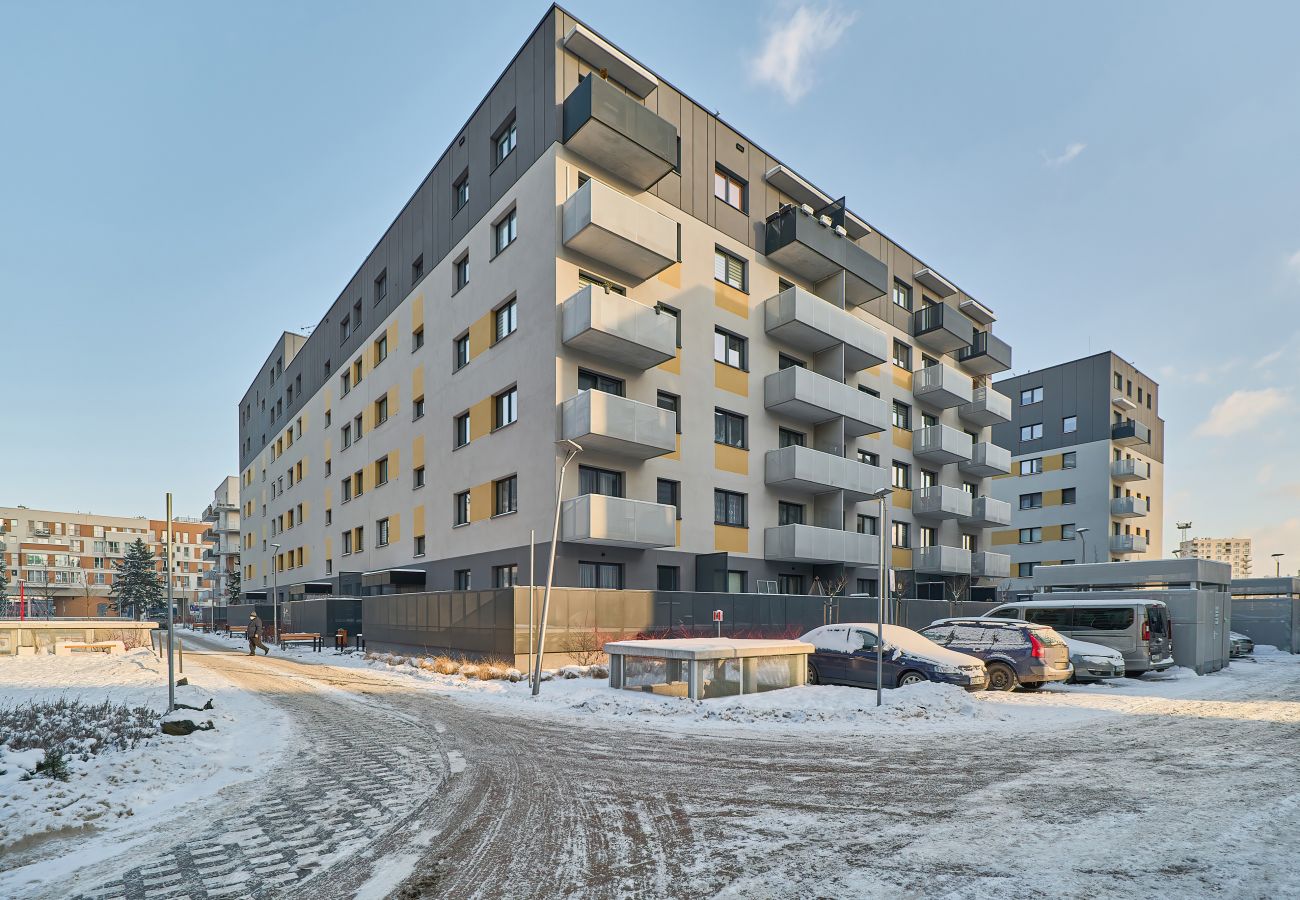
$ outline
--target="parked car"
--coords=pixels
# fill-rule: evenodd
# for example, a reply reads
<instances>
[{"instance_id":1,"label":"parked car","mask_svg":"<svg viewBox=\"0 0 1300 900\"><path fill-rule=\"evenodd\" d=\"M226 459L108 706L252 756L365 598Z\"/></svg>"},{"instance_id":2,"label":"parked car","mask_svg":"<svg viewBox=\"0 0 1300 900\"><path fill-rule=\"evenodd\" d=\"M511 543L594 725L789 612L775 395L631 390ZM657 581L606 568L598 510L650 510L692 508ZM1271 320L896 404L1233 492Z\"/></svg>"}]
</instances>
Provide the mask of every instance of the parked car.
<instances>
[{"instance_id":1,"label":"parked car","mask_svg":"<svg viewBox=\"0 0 1300 900\"><path fill-rule=\"evenodd\" d=\"M1125 660L1126 675L1136 677L1148 671L1160 671L1174 666L1173 651L1172 620L1164 601L1141 599L1082 599L1068 600L1032 599L1003 604L987 612L983 618L1016 619L1049 626L1064 636L1107 646L1120 652Z\"/></svg>"},{"instance_id":2,"label":"parked car","mask_svg":"<svg viewBox=\"0 0 1300 900\"><path fill-rule=\"evenodd\" d=\"M883 671L882 687L893 688L929 681L957 685L971 691L983 690L986 684L985 666L979 659L938 646L912 630L902 626L885 624L882 633L884 653L880 663ZM821 626L803 635L801 639L817 648L809 657L808 681L812 684L838 684L876 688L878 626L873 623L847 623Z\"/></svg>"},{"instance_id":3,"label":"parked car","mask_svg":"<svg viewBox=\"0 0 1300 900\"><path fill-rule=\"evenodd\" d=\"M1050 627L1023 622L994 620L979 617L942 619L919 631L921 635L951 650L977 657L984 661L987 672L989 690L1013 691L1020 687L1033 691L1048 683L1067 681L1073 674L1069 651L1063 638Z\"/></svg>"},{"instance_id":4,"label":"parked car","mask_svg":"<svg viewBox=\"0 0 1300 900\"><path fill-rule=\"evenodd\" d=\"M1080 683L1096 682L1108 678L1123 678L1126 673L1126 664L1123 655L1118 651L1106 646L1062 635L1070 652L1070 661L1074 668L1074 681Z\"/></svg>"},{"instance_id":5,"label":"parked car","mask_svg":"<svg viewBox=\"0 0 1300 900\"><path fill-rule=\"evenodd\" d=\"M1230 632L1230 658L1238 658L1253 654L1254 648L1254 644L1252 639L1246 635L1235 632Z\"/></svg>"}]
</instances>

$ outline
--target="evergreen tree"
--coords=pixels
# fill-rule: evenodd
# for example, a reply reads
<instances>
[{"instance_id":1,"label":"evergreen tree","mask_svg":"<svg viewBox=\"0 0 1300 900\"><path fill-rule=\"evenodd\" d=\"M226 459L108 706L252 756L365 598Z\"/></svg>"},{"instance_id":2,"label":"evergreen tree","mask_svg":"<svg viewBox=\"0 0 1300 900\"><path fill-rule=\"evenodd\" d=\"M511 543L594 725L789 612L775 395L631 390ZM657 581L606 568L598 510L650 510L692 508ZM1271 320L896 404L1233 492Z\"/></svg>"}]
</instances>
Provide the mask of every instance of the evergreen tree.
<instances>
[{"instance_id":1,"label":"evergreen tree","mask_svg":"<svg viewBox=\"0 0 1300 900\"><path fill-rule=\"evenodd\" d=\"M123 560L115 564L116 573L114 583L110 592L115 610L122 611L134 618L139 618L144 614L151 614L165 609L163 581L157 569L154 555L142 539L138 538L128 546Z\"/></svg>"},{"instance_id":2,"label":"evergreen tree","mask_svg":"<svg viewBox=\"0 0 1300 900\"><path fill-rule=\"evenodd\" d=\"M6 596L9 583L9 578L7 569L3 560L0 558L0 601Z\"/></svg>"},{"instance_id":3,"label":"evergreen tree","mask_svg":"<svg viewBox=\"0 0 1300 900\"><path fill-rule=\"evenodd\" d=\"M228 604L239 604L242 587L242 576L237 568L228 573L226 594Z\"/></svg>"}]
</instances>

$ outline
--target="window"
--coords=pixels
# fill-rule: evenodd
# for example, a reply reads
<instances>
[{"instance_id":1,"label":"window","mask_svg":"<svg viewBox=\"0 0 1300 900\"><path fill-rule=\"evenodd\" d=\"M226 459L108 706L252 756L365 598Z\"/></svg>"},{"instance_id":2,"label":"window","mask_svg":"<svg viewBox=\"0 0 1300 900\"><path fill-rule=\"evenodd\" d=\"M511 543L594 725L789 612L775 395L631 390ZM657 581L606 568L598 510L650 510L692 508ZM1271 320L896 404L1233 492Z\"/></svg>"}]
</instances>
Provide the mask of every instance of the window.
<instances>
[{"instance_id":1,"label":"window","mask_svg":"<svg viewBox=\"0 0 1300 900\"><path fill-rule=\"evenodd\" d=\"M893 284L893 291L892 296L894 305L909 311L913 310L912 291L910 286L896 279Z\"/></svg>"},{"instance_id":2,"label":"window","mask_svg":"<svg viewBox=\"0 0 1300 900\"><path fill-rule=\"evenodd\" d=\"M514 332L517 327L517 303L515 299L511 299L504 305L497 309L494 313L494 343L498 342Z\"/></svg>"},{"instance_id":3,"label":"window","mask_svg":"<svg viewBox=\"0 0 1300 900\"><path fill-rule=\"evenodd\" d=\"M579 561L579 586L586 588L617 589L623 589L623 564Z\"/></svg>"},{"instance_id":4,"label":"window","mask_svg":"<svg viewBox=\"0 0 1300 900\"><path fill-rule=\"evenodd\" d=\"M905 430L911 430L911 409L908 405L896 400L892 404L892 410L891 419L893 427L899 428Z\"/></svg>"},{"instance_id":5,"label":"window","mask_svg":"<svg viewBox=\"0 0 1300 900\"><path fill-rule=\"evenodd\" d=\"M745 212L747 208L746 201L746 183L720 166L715 168L715 196L719 199L736 209Z\"/></svg>"},{"instance_id":6,"label":"window","mask_svg":"<svg viewBox=\"0 0 1300 900\"><path fill-rule=\"evenodd\" d=\"M425 342L425 334L423 325L412 332L412 353L423 347Z\"/></svg>"},{"instance_id":7,"label":"window","mask_svg":"<svg viewBox=\"0 0 1300 900\"><path fill-rule=\"evenodd\" d=\"M921 488L925 488L937 486L938 482L938 476L936 472L929 470L921 469Z\"/></svg>"},{"instance_id":8,"label":"window","mask_svg":"<svg viewBox=\"0 0 1300 900\"><path fill-rule=\"evenodd\" d=\"M345 315L340 322L340 344L345 342L350 333L350 316Z\"/></svg>"},{"instance_id":9,"label":"window","mask_svg":"<svg viewBox=\"0 0 1300 900\"><path fill-rule=\"evenodd\" d=\"M715 279L742 291L747 290L747 277L746 262L740 258L720 248L715 248Z\"/></svg>"},{"instance_id":10,"label":"window","mask_svg":"<svg viewBox=\"0 0 1300 900\"><path fill-rule=\"evenodd\" d=\"M501 428L513 423L517 420L517 388L513 387L494 397L494 430Z\"/></svg>"},{"instance_id":11,"label":"window","mask_svg":"<svg viewBox=\"0 0 1300 900\"><path fill-rule=\"evenodd\" d=\"M352 430L350 424L345 424L341 429L341 438L342 448L346 449L352 445Z\"/></svg>"},{"instance_id":12,"label":"window","mask_svg":"<svg viewBox=\"0 0 1300 900\"><path fill-rule=\"evenodd\" d=\"M385 269L374 279L374 302L377 306L386 296L387 292L387 278Z\"/></svg>"},{"instance_id":13,"label":"window","mask_svg":"<svg viewBox=\"0 0 1300 900\"><path fill-rule=\"evenodd\" d=\"M377 487L386 484L389 479L389 461L387 456L376 461L375 466L375 482Z\"/></svg>"},{"instance_id":14,"label":"window","mask_svg":"<svg viewBox=\"0 0 1300 900\"><path fill-rule=\"evenodd\" d=\"M727 575L726 591L730 593L743 593L747 592L747 581L748 573L742 570L728 570Z\"/></svg>"},{"instance_id":15,"label":"window","mask_svg":"<svg viewBox=\"0 0 1300 900\"><path fill-rule=\"evenodd\" d=\"M625 386L624 380L579 368L578 375L578 390L594 390L612 394L618 396L624 396Z\"/></svg>"},{"instance_id":16,"label":"window","mask_svg":"<svg viewBox=\"0 0 1300 900\"><path fill-rule=\"evenodd\" d=\"M879 589L879 583L878 579L859 578L857 581L857 593L872 596L876 596Z\"/></svg>"},{"instance_id":17,"label":"window","mask_svg":"<svg viewBox=\"0 0 1300 900\"><path fill-rule=\"evenodd\" d=\"M352 485L351 476L346 476L341 481L341 502L346 503L352 499Z\"/></svg>"},{"instance_id":18,"label":"window","mask_svg":"<svg viewBox=\"0 0 1300 900\"><path fill-rule=\"evenodd\" d=\"M674 320L676 340L676 347L681 348L681 317L680 310L662 303L658 303L655 308L658 313L664 315L671 316Z\"/></svg>"},{"instance_id":19,"label":"window","mask_svg":"<svg viewBox=\"0 0 1300 900\"><path fill-rule=\"evenodd\" d=\"M1034 387L1036 388L1025 389L1020 392L1020 406L1026 406L1043 401L1043 387Z\"/></svg>"},{"instance_id":20,"label":"window","mask_svg":"<svg viewBox=\"0 0 1300 900\"><path fill-rule=\"evenodd\" d=\"M1062 489L1061 503L1065 505L1076 504L1076 494L1077 488L1072 487Z\"/></svg>"},{"instance_id":21,"label":"window","mask_svg":"<svg viewBox=\"0 0 1300 900\"><path fill-rule=\"evenodd\" d=\"M353 539L354 549L356 552L360 552L364 550L364 529L362 526L358 526L353 529Z\"/></svg>"},{"instance_id":22,"label":"window","mask_svg":"<svg viewBox=\"0 0 1300 900\"><path fill-rule=\"evenodd\" d=\"M1042 458L1033 458L1020 461L1019 475L1027 475L1040 474L1043 470L1043 462Z\"/></svg>"},{"instance_id":23,"label":"window","mask_svg":"<svg viewBox=\"0 0 1300 900\"><path fill-rule=\"evenodd\" d=\"M1042 492L1033 492L1031 493L1021 494L1019 498L1019 505L1021 510L1037 509L1042 507L1043 496Z\"/></svg>"},{"instance_id":24,"label":"window","mask_svg":"<svg viewBox=\"0 0 1300 900\"><path fill-rule=\"evenodd\" d=\"M580 465L579 470L579 493L619 497L623 497L623 473L615 471Z\"/></svg>"},{"instance_id":25,"label":"window","mask_svg":"<svg viewBox=\"0 0 1300 900\"><path fill-rule=\"evenodd\" d=\"M857 451L857 460L861 463L877 467L879 467L880 459L878 454L868 450L861 449Z\"/></svg>"},{"instance_id":26,"label":"window","mask_svg":"<svg viewBox=\"0 0 1300 900\"><path fill-rule=\"evenodd\" d=\"M720 409L715 409L715 443L742 449L746 449L746 417Z\"/></svg>"},{"instance_id":27,"label":"window","mask_svg":"<svg viewBox=\"0 0 1300 900\"><path fill-rule=\"evenodd\" d=\"M939 424L938 418L935 415L922 411L922 428L935 426Z\"/></svg>"},{"instance_id":28,"label":"window","mask_svg":"<svg viewBox=\"0 0 1300 900\"><path fill-rule=\"evenodd\" d=\"M413 420L418 420L424 417L425 413L425 397L419 396L413 402L413 412L412 414Z\"/></svg>"},{"instance_id":29,"label":"window","mask_svg":"<svg viewBox=\"0 0 1300 900\"><path fill-rule=\"evenodd\" d=\"M343 531L341 536L342 540L342 554L345 556L350 555L353 551L353 533L349 530Z\"/></svg>"},{"instance_id":30,"label":"window","mask_svg":"<svg viewBox=\"0 0 1300 900\"><path fill-rule=\"evenodd\" d=\"M803 593L803 577L798 574L778 574L778 593L795 595Z\"/></svg>"},{"instance_id":31,"label":"window","mask_svg":"<svg viewBox=\"0 0 1300 900\"><path fill-rule=\"evenodd\" d=\"M891 484L894 488L911 490L911 470L908 464L895 461L892 464L892 475Z\"/></svg>"},{"instance_id":32,"label":"window","mask_svg":"<svg viewBox=\"0 0 1300 900\"><path fill-rule=\"evenodd\" d=\"M493 566L493 586L496 588L510 588L518 585L518 568L517 564Z\"/></svg>"},{"instance_id":33,"label":"window","mask_svg":"<svg viewBox=\"0 0 1300 900\"><path fill-rule=\"evenodd\" d=\"M806 434L785 428L780 428L778 436L778 446L781 448L792 446L797 446L802 447L806 446Z\"/></svg>"},{"instance_id":34,"label":"window","mask_svg":"<svg viewBox=\"0 0 1300 900\"><path fill-rule=\"evenodd\" d=\"M891 525L891 545L896 548L904 549L911 548L910 523L904 522L893 522Z\"/></svg>"},{"instance_id":35,"label":"window","mask_svg":"<svg viewBox=\"0 0 1300 900\"><path fill-rule=\"evenodd\" d=\"M424 271L424 266L423 257L421 253L413 262L411 266L411 284L414 286L420 279L423 275Z\"/></svg>"},{"instance_id":36,"label":"window","mask_svg":"<svg viewBox=\"0 0 1300 900\"><path fill-rule=\"evenodd\" d=\"M470 344L469 335L465 334L455 340L454 345L454 368L458 370L468 364L470 360Z\"/></svg>"},{"instance_id":37,"label":"window","mask_svg":"<svg viewBox=\"0 0 1300 900\"><path fill-rule=\"evenodd\" d=\"M672 506L676 509L675 515L677 519L681 520L680 499L681 486L680 482L661 478L657 480L657 500L659 504Z\"/></svg>"},{"instance_id":38,"label":"window","mask_svg":"<svg viewBox=\"0 0 1300 900\"><path fill-rule=\"evenodd\" d=\"M588 286L598 287L608 293L611 292L625 297L627 292L625 287L616 283L584 271L579 270L578 281L579 289Z\"/></svg>"},{"instance_id":39,"label":"window","mask_svg":"<svg viewBox=\"0 0 1300 900\"><path fill-rule=\"evenodd\" d=\"M747 371L747 339L720 329L715 329L715 360L729 366Z\"/></svg>"},{"instance_id":40,"label":"window","mask_svg":"<svg viewBox=\"0 0 1300 900\"><path fill-rule=\"evenodd\" d=\"M878 517L864 514L857 514L857 533L875 535L879 535L879 522Z\"/></svg>"},{"instance_id":41,"label":"window","mask_svg":"<svg viewBox=\"0 0 1300 900\"><path fill-rule=\"evenodd\" d=\"M1076 523L1066 523L1061 526L1061 540L1072 540L1076 538Z\"/></svg>"},{"instance_id":42,"label":"window","mask_svg":"<svg viewBox=\"0 0 1300 900\"><path fill-rule=\"evenodd\" d=\"M471 570L467 569L454 570L453 577L453 590L467 591L471 589Z\"/></svg>"},{"instance_id":43,"label":"window","mask_svg":"<svg viewBox=\"0 0 1300 900\"><path fill-rule=\"evenodd\" d=\"M1020 430L1020 440L1023 442L1041 439L1043 435L1043 427L1041 422L1022 426Z\"/></svg>"},{"instance_id":44,"label":"window","mask_svg":"<svg viewBox=\"0 0 1300 900\"><path fill-rule=\"evenodd\" d=\"M412 478L412 483L413 489L418 489L424 487L426 482L426 471L424 466L418 466L413 469Z\"/></svg>"},{"instance_id":45,"label":"window","mask_svg":"<svg viewBox=\"0 0 1300 900\"><path fill-rule=\"evenodd\" d=\"M657 589L661 591L676 591L680 590L680 567L661 565L657 567Z\"/></svg>"},{"instance_id":46,"label":"window","mask_svg":"<svg viewBox=\"0 0 1300 900\"><path fill-rule=\"evenodd\" d=\"M785 353L780 353L778 359L778 367L780 371L788 368L807 368L807 364L804 360L791 356Z\"/></svg>"},{"instance_id":47,"label":"window","mask_svg":"<svg viewBox=\"0 0 1300 900\"><path fill-rule=\"evenodd\" d=\"M892 362L894 366L910 371L912 366L912 348L902 341L895 339L893 343L892 358Z\"/></svg>"},{"instance_id":48,"label":"window","mask_svg":"<svg viewBox=\"0 0 1300 900\"><path fill-rule=\"evenodd\" d=\"M676 395L662 391L657 392L657 404L658 408L666 410L672 413L674 421L676 433L681 434L680 407L680 398Z\"/></svg>"},{"instance_id":49,"label":"window","mask_svg":"<svg viewBox=\"0 0 1300 900\"><path fill-rule=\"evenodd\" d=\"M500 164L515 149L517 141L517 124L512 118L507 125L502 128L494 138L494 158L495 164Z\"/></svg>"},{"instance_id":50,"label":"window","mask_svg":"<svg viewBox=\"0 0 1300 900\"><path fill-rule=\"evenodd\" d=\"M470 264L469 255L466 254L454 263L454 290L458 291L468 285L470 281Z\"/></svg>"},{"instance_id":51,"label":"window","mask_svg":"<svg viewBox=\"0 0 1300 900\"><path fill-rule=\"evenodd\" d=\"M469 174L466 170L456 181L453 185L453 201L454 211L457 212L466 206L469 200Z\"/></svg>"},{"instance_id":52,"label":"window","mask_svg":"<svg viewBox=\"0 0 1300 900\"><path fill-rule=\"evenodd\" d=\"M376 521L376 547L382 547L387 546L389 542L389 518L383 518Z\"/></svg>"},{"instance_id":53,"label":"window","mask_svg":"<svg viewBox=\"0 0 1300 900\"><path fill-rule=\"evenodd\" d=\"M340 377L340 391L342 396L346 396L350 392L352 384L350 371L344 371Z\"/></svg>"},{"instance_id":54,"label":"window","mask_svg":"<svg viewBox=\"0 0 1300 900\"><path fill-rule=\"evenodd\" d=\"M384 396L375 401L374 407L375 425L377 427L385 423L388 419L389 413L387 396Z\"/></svg>"},{"instance_id":55,"label":"window","mask_svg":"<svg viewBox=\"0 0 1300 900\"><path fill-rule=\"evenodd\" d=\"M1041 543L1042 538L1041 531L1041 527L1033 527L1029 528L1023 528L1019 529L1019 536L1018 543L1023 544Z\"/></svg>"},{"instance_id":56,"label":"window","mask_svg":"<svg viewBox=\"0 0 1300 900\"><path fill-rule=\"evenodd\" d=\"M453 523L454 527L468 524L470 521L470 491L463 491L454 495L454 514Z\"/></svg>"},{"instance_id":57,"label":"window","mask_svg":"<svg viewBox=\"0 0 1300 900\"><path fill-rule=\"evenodd\" d=\"M1077 431L1077 416L1068 416L1063 418L1062 423L1062 429L1063 433L1073 433Z\"/></svg>"},{"instance_id":58,"label":"window","mask_svg":"<svg viewBox=\"0 0 1300 900\"><path fill-rule=\"evenodd\" d=\"M1077 467L1077 451L1063 452L1062 459L1062 469L1073 469Z\"/></svg>"},{"instance_id":59,"label":"window","mask_svg":"<svg viewBox=\"0 0 1300 900\"><path fill-rule=\"evenodd\" d=\"M354 496L358 496L362 495L364 491L363 487L364 477L363 471L355 471L352 479Z\"/></svg>"},{"instance_id":60,"label":"window","mask_svg":"<svg viewBox=\"0 0 1300 900\"><path fill-rule=\"evenodd\" d=\"M924 548L935 546L937 539L937 532L935 528L930 526L921 526L919 529L919 546Z\"/></svg>"},{"instance_id":61,"label":"window","mask_svg":"<svg viewBox=\"0 0 1300 900\"><path fill-rule=\"evenodd\" d=\"M512 475L498 480L493 483L494 504L494 515L502 515L517 512L517 476Z\"/></svg>"},{"instance_id":62,"label":"window","mask_svg":"<svg viewBox=\"0 0 1300 900\"><path fill-rule=\"evenodd\" d=\"M1017 577L1026 578L1032 577L1036 563L1032 562L1022 562L1017 565Z\"/></svg>"},{"instance_id":63,"label":"window","mask_svg":"<svg viewBox=\"0 0 1300 900\"><path fill-rule=\"evenodd\" d=\"M1123 381L1122 377L1120 373L1116 372L1113 376L1114 384L1114 388L1117 390L1122 390L1123 386Z\"/></svg>"},{"instance_id":64,"label":"window","mask_svg":"<svg viewBox=\"0 0 1300 900\"><path fill-rule=\"evenodd\" d=\"M737 527L747 527L747 498L745 494L718 489L714 490L715 503L715 524Z\"/></svg>"},{"instance_id":65,"label":"window","mask_svg":"<svg viewBox=\"0 0 1300 900\"><path fill-rule=\"evenodd\" d=\"M426 537L423 535L414 536L413 547L413 555L416 557L423 557L426 553Z\"/></svg>"},{"instance_id":66,"label":"window","mask_svg":"<svg viewBox=\"0 0 1300 900\"><path fill-rule=\"evenodd\" d=\"M494 253L499 254L517 239L517 212L513 208L506 216L494 225Z\"/></svg>"},{"instance_id":67,"label":"window","mask_svg":"<svg viewBox=\"0 0 1300 900\"><path fill-rule=\"evenodd\" d=\"M470 443L470 414L466 412L455 417L454 422L454 446L458 448Z\"/></svg>"},{"instance_id":68,"label":"window","mask_svg":"<svg viewBox=\"0 0 1300 900\"><path fill-rule=\"evenodd\" d=\"M778 525L804 524L804 514L805 508L803 504L781 501L778 510Z\"/></svg>"}]
</instances>

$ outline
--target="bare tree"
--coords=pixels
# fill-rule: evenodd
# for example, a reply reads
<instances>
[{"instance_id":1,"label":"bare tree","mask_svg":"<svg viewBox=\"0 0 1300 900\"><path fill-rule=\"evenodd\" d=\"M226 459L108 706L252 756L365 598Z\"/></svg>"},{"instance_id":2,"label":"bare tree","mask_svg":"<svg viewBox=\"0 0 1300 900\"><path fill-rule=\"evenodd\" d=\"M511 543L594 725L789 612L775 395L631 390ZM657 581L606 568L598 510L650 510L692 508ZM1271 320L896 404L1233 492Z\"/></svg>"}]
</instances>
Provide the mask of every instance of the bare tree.
<instances>
[{"instance_id":1,"label":"bare tree","mask_svg":"<svg viewBox=\"0 0 1300 900\"><path fill-rule=\"evenodd\" d=\"M584 629L568 632L560 642L561 650L567 654L577 665L588 666L601 662L605 658L604 648L604 639L594 628L590 630Z\"/></svg>"}]
</instances>

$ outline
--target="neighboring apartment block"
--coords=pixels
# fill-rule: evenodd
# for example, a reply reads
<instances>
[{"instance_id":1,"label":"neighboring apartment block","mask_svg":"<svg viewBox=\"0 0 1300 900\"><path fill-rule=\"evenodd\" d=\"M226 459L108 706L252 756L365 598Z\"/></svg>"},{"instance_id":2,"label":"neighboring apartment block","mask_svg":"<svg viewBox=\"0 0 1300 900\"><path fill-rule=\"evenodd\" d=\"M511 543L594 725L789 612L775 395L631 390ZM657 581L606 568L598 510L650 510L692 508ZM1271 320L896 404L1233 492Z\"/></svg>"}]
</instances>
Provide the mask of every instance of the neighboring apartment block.
<instances>
[{"instance_id":1,"label":"neighboring apartment block","mask_svg":"<svg viewBox=\"0 0 1300 900\"><path fill-rule=\"evenodd\" d=\"M222 605L228 600L231 579L240 576L240 509L238 476L226 476L214 491L213 499L203 513L202 520L207 526L203 536L208 543L202 558L212 564L205 577L204 602Z\"/></svg>"},{"instance_id":2,"label":"neighboring apartment block","mask_svg":"<svg viewBox=\"0 0 1300 900\"><path fill-rule=\"evenodd\" d=\"M21 580L25 595L53 601L56 615L106 615L109 594L116 575L116 565L123 560L128 545L141 538L156 556L159 574L165 570L166 521L31 509L20 507L0 507L0 545L9 580L8 593L17 596ZM174 599L182 606L200 601L203 580L212 563L204 559L204 526L198 519L175 517L172 523L174 553L171 579Z\"/></svg>"},{"instance_id":3,"label":"neighboring apartment block","mask_svg":"<svg viewBox=\"0 0 1300 900\"><path fill-rule=\"evenodd\" d=\"M1012 453L1012 474L994 479L993 495L1012 506L1012 527L992 533L992 546L1011 555L1014 579L1029 579L1037 565L1161 558L1162 546L1164 424L1158 413L1158 385L1116 354L1107 352L998 381L995 388L1012 399L1012 421L993 427L994 442Z\"/></svg>"},{"instance_id":4,"label":"neighboring apartment block","mask_svg":"<svg viewBox=\"0 0 1300 900\"><path fill-rule=\"evenodd\" d=\"M1195 558L1212 560L1230 564L1232 568L1232 578L1241 579L1252 577L1252 539L1248 537L1230 537L1228 538L1194 538L1180 542L1179 558Z\"/></svg>"},{"instance_id":5,"label":"neighboring apartment block","mask_svg":"<svg viewBox=\"0 0 1300 900\"><path fill-rule=\"evenodd\" d=\"M878 495L892 488L889 562L906 595L960 596L1009 576L1009 557L986 546L985 529L1010 525L1009 505L989 495L990 477L1010 472L1010 453L991 442L991 426L1011 419L1011 404L990 387L990 376L1010 368L1011 348L992 333L994 313L806 179L557 7L553 6L309 337L284 333L239 403L241 557L245 594L256 598L277 585L282 599L327 591L349 594L498 587L528 582L530 534L537 537L536 580L544 581L560 459L571 441L581 448L562 485L556 584L582 587L805 593L844 579L847 591L875 591L879 572Z\"/></svg>"}]
</instances>

